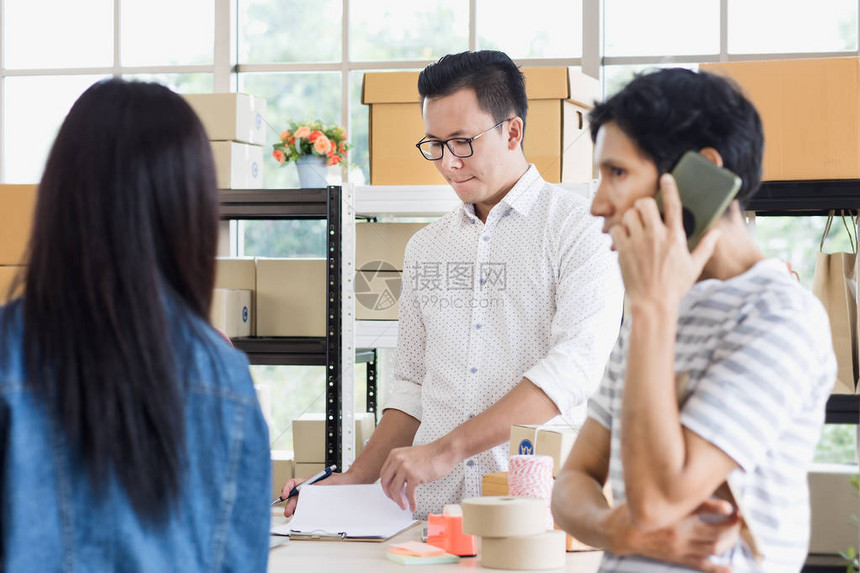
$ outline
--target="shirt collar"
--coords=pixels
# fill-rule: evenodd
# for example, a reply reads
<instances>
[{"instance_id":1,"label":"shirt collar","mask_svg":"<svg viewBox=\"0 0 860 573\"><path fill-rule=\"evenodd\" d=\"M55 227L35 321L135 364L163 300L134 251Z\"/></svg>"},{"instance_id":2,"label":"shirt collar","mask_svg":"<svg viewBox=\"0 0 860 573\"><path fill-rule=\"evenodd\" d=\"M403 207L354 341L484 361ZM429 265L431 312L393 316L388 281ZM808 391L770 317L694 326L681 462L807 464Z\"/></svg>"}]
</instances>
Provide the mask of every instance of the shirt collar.
<instances>
[{"instance_id":1,"label":"shirt collar","mask_svg":"<svg viewBox=\"0 0 860 573\"><path fill-rule=\"evenodd\" d=\"M540 192L545 182L534 165L530 164L528 169L506 195L502 199L499 204L507 207L500 210L504 211L513 210L526 217L536 201ZM469 203L461 205L461 213L465 220L470 221L477 220L474 208L474 204Z\"/></svg>"}]
</instances>

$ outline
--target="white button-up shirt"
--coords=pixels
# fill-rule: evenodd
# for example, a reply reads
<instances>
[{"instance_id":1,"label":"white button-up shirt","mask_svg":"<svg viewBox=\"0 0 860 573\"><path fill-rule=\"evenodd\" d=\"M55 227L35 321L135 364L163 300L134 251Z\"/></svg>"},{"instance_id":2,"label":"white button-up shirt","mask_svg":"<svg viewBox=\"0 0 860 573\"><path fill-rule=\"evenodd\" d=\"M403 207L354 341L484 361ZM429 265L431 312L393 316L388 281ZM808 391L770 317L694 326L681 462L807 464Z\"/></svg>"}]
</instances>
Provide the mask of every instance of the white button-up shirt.
<instances>
[{"instance_id":1,"label":"white button-up shirt","mask_svg":"<svg viewBox=\"0 0 860 573\"><path fill-rule=\"evenodd\" d=\"M543 390L559 409L564 423L579 425L584 421L586 400L597 387L621 322L622 286L618 264L607 237L601 233L601 220L589 214L589 201L576 193L546 183L532 165L506 196L490 211L484 224L474 213L474 206L466 203L415 234L408 245L405 256L394 388L384 407L403 411L421 421L413 444L431 443L497 402L526 377ZM440 513L443 505L480 495L482 474L507 470L509 453L507 442L459 463L446 477L418 487L416 517L424 518L428 512Z\"/></svg>"}]
</instances>

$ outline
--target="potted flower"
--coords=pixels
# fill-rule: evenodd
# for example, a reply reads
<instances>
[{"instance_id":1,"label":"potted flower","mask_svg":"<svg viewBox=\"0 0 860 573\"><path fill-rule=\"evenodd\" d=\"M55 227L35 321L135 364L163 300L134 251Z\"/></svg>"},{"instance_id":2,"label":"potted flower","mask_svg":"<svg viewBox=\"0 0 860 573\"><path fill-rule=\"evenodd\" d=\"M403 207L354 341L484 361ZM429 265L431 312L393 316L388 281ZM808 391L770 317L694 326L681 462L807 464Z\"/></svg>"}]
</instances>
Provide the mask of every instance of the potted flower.
<instances>
[{"instance_id":1,"label":"potted flower","mask_svg":"<svg viewBox=\"0 0 860 573\"><path fill-rule=\"evenodd\" d=\"M300 183L303 188L326 187L325 174L327 165L338 165L346 159L351 145L346 141L347 135L344 129L335 125L326 126L319 120L301 122L292 121L288 123L287 129L280 134L279 142L274 144L272 155L282 166L292 161L296 163L299 174Z\"/></svg>"}]
</instances>

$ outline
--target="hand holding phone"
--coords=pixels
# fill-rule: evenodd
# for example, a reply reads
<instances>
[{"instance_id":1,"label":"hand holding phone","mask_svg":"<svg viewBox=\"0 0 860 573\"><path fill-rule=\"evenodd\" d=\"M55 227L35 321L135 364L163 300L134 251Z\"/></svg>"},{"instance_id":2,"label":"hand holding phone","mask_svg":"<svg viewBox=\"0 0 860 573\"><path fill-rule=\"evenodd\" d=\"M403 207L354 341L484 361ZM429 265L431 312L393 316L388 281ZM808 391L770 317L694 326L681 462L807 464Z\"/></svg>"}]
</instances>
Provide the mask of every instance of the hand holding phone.
<instances>
[{"instance_id":1,"label":"hand holding phone","mask_svg":"<svg viewBox=\"0 0 860 573\"><path fill-rule=\"evenodd\" d=\"M713 163L695 151L688 151L683 155L672 172L678 188L679 195L683 208L682 219L688 242L688 247L691 252L707 231L725 211L740 189L741 179L734 173ZM663 211L662 198L659 190L655 199L662 214Z\"/></svg>"}]
</instances>

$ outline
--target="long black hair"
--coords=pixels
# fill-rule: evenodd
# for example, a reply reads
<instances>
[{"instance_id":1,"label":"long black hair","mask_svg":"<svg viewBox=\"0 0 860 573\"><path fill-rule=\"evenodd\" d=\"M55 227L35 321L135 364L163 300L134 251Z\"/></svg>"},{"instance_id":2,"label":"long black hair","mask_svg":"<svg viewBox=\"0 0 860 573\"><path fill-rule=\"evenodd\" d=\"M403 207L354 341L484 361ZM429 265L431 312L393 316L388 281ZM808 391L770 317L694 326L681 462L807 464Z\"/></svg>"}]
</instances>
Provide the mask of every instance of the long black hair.
<instances>
[{"instance_id":1,"label":"long black hair","mask_svg":"<svg viewBox=\"0 0 860 573\"><path fill-rule=\"evenodd\" d=\"M185 449L183 390L176 358L183 349L183 333L198 318L207 320L214 282L218 203L211 148L199 119L181 97L161 85L112 79L95 83L74 103L53 144L39 188L23 297L24 353L28 379L54 414L71 448L81 454L93 488L103 488L114 474L140 517L161 520L177 499Z\"/></svg>"}]
</instances>

